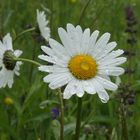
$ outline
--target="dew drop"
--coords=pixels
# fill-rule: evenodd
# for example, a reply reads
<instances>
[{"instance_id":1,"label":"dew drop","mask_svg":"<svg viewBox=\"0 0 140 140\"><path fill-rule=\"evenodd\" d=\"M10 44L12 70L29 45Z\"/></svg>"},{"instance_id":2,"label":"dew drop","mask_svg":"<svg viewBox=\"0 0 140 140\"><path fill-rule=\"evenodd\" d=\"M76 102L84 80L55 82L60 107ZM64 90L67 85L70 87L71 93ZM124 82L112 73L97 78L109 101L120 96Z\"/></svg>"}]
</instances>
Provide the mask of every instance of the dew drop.
<instances>
[{"instance_id":1,"label":"dew drop","mask_svg":"<svg viewBox=\"0 0 140 140\"><path fill-rule=\"evenodd\" d=\"M53 89L55 88L55 85L51 84L49 87Z\"/></svg>"},{"instance_id":2,"label":"dew drop","mask_svg":"<svg viewBox=\"0 0 140 140\"><path fill-rule=\"evenodd\" d=\"M108 51L108 49L106 49L105 48L104 53L107 53Z\"/></svg>"},{"instance_id":3,"label":"dew drop","mask_svg":"<svg viewBox=\"0 0 140 140\"><path fill-rule=\"evenodd\" d=\"M103 99L100 100L104 103L107 103L107 100Z\"/></svg>"},{"instance_id":4,"label":"dew drop","mask_svg":"<svg viewBox=\"0 0 140 140\"><path fill-rule=\"evenodd\" d=\"M107 70L109 69L105 70L106 74L109 75L109 70Z\"/></svg>"}]
</instances>

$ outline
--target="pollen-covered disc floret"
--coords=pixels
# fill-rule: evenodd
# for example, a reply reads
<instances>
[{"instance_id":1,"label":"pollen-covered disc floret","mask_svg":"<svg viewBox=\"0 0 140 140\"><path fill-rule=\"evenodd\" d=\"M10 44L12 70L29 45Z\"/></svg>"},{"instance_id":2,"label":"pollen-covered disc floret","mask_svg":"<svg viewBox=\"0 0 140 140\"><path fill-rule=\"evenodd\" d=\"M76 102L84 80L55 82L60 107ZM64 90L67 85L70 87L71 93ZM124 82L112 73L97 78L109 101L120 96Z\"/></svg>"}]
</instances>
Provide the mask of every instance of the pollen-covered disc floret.
<instances>
[{"instance_id":1,"label":"pollen-covered disc floret","mask_svg":"<svg viewBox=\"0 0 140 140\"><path fill-rule=\"evenodd\" d=\"M20 65L23 63L19 61L15 61L15 59L13 58L19 57L22 53L23 52L19 50L15 50L14 52L12 45L12 39L9 33L7 35L6 34L1 42L0 40L0 69L1 67L0 74L0 88L3 87L5 87L7 84L10 89L12 87L13 83L14 74L19 75L19 73Z\"/></svg>"},{"instance_id":2,"label":"pollen-covered disc floret","mask_svg":"<svg viewBox=\"0 0 140 140\"><path fill-rule=\"evenodd\" d=\"M44 71L50 73L44 78L44 82L49 83L49 88L54 89L59 88L66 85L63 95L64 99L68 99L75 94L79 97L83 96L85 92L89 94L93 94L97 93L102 102L105 103L110 99L106 90L112 90L112 91L117 89L117 85L110 81L110 76L118 76L124 73L124 69L118 66L126 61L126 57L119 57L123 52L123 50L112 50L117 46L116 42L108 42L110 38L110 33L104 33L99 39L98 37L99 31L95 31L90 35L90 29L86 29L83 31L79 25L75 27L71 24L67 24L67 32L63 28L59 28L58 31L61 41L63 45L52 39L49 39L49 44L51 48L45 46L41 46L41 49L47 54L39 55L39 58L53 64L51 65L43 65L39 67L39 71Z\"/></svg>"},{"instance_id":3,"label":"pollen-covered disc floret","mask_svg":"<svg viewBox=\"0 0 140 140\"><path fill-rule=\"evenodd\" d=\"M77 55L73 57L72 57L69 62L68 65L68 67L71 73L78 79L85 80L93 78L96 75L97 67L95 60L90 56L88 55Z\"/></svg>"}]
</instances>

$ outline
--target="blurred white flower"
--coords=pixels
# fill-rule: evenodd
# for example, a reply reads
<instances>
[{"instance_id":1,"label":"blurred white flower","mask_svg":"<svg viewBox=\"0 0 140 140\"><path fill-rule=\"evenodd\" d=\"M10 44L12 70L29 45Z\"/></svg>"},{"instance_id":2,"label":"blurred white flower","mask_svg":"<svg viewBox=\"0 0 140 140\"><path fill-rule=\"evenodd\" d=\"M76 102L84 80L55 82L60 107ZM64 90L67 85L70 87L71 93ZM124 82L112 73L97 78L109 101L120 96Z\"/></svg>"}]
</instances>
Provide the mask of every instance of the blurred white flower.
<instances>
[{"instance_id":1,"label":"blurred white flower","mask_svg":"<svg viewBox=\"0 0 140 140\"><path fill-rule=\"evenodd\" d=\"M114 91L119 87L110 80L109 76L118 76L124 73L124 69L118 66L126 61L126 57L119 57L124 51L119 49L114 51L112 50L117 46L116 42L112 42L108 43L110 37L110 33L105 33L97 40L98 35L100 31L94 31L90 36L90 29L86 28L83 32L79 25L75 27L71 24L67 24L67 32L62 28L58 28L58 32L63 45L52 39L49 39L49 43L51 48L44 46L41 47L46 54L47 55L39 55L39 58L48 62L53 63L53 65L43 65L39 67L39 71L44 71L50 73L44 78L44 82L49 83L49 88L54 89L59 88L65 85L67 86L64 90L63 97L65 99L69 99L72 95L76 94L78 97L82 97L86 91L89 94L93 94L97 93L102 102L105 103L109 100L108 94L105 89Z\"/></svg>"},{"instance_id":2,"label":"blurred white flower","mask_svg":"<svg viewBox=\"0 0 140 140\"><path fill-rule=\"evenodd\" d=\"M48 26L49 21L47 19L46 21L46 16L44 12L45 11L39 11L37 8L37 21L39 28L41 34L43 38L45 38L46 41L48 41L50 37L50 28Z\"/></svg>"},{"instance_id":3,"label":"blurred white flower","mask_svg":"<svg viewBox=\"0 0 140 140\"><path fill-rule=\"evenodd\" d=\"M118 75L116 78L116 82L115 82L117 86L118 84L118 87L121 83L121 79Z\"/></svg>"},{"instance_id":4,"label":"blurred white flower","mask_svg":"<svg viewBox=\"0 0 140 140\"><path fill-rule=\"evenodd\" d=\"M19 57L22 53L23 52L19 50L15 50L14 52L12 45L12 39L9 33L8 34L4 36L3 41L0 41L0 88L6 86L7 84L9 88L11 88L13 84L13 82L14 74L19 75L19 73L20 65L23 63L19 61L15 61L14 58L15 57Z\"/></svg>"}]
</instances>

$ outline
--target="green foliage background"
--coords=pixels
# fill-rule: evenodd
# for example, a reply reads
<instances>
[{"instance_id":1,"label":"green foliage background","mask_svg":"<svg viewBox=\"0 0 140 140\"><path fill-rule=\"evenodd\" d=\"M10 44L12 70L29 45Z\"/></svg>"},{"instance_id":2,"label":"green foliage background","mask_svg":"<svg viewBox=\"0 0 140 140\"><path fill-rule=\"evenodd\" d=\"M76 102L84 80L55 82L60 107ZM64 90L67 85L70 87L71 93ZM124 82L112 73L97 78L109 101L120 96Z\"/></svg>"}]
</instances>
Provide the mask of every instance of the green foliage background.
<instances>
[{"instance_id":1,"label":"green foliage background","mask_svg":"<svg viewBox=\"0 0 140 140\"><path fill-rule=\"evenodd\" d=\"M36 9L44 10L50 22L51 33L51 37L59 41L59 38L57 32L57 28L61 26L65 28L67 23L71 23L75 25L79 24L84 28L88 27L93 31L97 29L102 33L107 32L111 32L111 40L115 40L118 44L118 48L129 50L136 52L136 56L133 57L132 64L135 71L131 83L132 83L131 88L136 91L135 104L127 107L128 113L125 117L127 124L129 135L129 140L140 140L140 104L139 100L140 82L140 72L139 74L140 66L139 58L140 44L140 31L139 33L140 25L140 0L90 0L90 3L86 9L87 0L14 0L0 0L0 35L1 39L9 31L14 38L25 29L26 25L30 24L33 26L37 26L36 17ZM24 63L21 68L21 73L20 77L15 77L15 81L12 89L5 88L0 90L0 140L59 140L59 131L60 127L59 120L59 116L55 121L51 117L51 108L55 107L59 107L59 99L56 91L51 91L46 84L42 82L42 78L46 74L38 72L37 67L28 63ZM111 100L106 104L102 104L96 95L84 95L83 99L81 135L80 140L121 140L122 130L121 115L118 111L122 104L117 101L116 96L120 92L110 93ZM14 43L14 48L23 50L23 54L22 57L34 59L40 61L37 57L41 53L40 46L44 43L39 43L32 37L32 33L28 33L18 38ZM73 96L70 100L65 100L65 140L72 140L74 132L75 126L76 107L77 103L77 97ZM128 5L132 6L134 11L135 16L138 23L136 27L137 31L137 44L130 49L130 46L126 43L127 35L124 31L126 27L125 13L124 8ZM13 99L13 105L5 105L4 100L7 96ZM127 83L129 79L127 74L121 77L123 84ZM123 67L128 67L127 63Z\"/></svg>"}]
</instances>

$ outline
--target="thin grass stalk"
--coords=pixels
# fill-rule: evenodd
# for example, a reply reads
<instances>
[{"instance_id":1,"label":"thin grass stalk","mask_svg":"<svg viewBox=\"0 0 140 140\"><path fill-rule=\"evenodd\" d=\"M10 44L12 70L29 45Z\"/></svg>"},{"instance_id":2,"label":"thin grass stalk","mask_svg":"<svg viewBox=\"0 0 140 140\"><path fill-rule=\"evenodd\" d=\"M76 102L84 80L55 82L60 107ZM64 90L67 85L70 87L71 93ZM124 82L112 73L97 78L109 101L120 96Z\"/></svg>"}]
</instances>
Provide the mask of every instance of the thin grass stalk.
<instances>
[{"instance_id":1,"label":"thin grass stalk","mask_svg":"<svg viewBox=\"0 0 140 140\"><path fill-rule=\"evenodd\" d=\"M125 108L124 104L122 104L121 109L121 119L122 123L121 121L122 127L122 133L121 140L129 140L128 135L128 131L127 124L126 121L127 123L126 119L125 110L124 106Z\"/></svg>"},{"instance_id":2,"label":"thin grass stalk","mask_svg":"<svg viewBox=\"0 0 140 140\"><path fill-rule=\"evenodd\" d=\"M82 98L78 98L77 112L77 117L76 124L75 135L75 139L73 140L79 140L80 134L81 121L81 117L82 105Z\"/></svg>"},{"instance_id":3,"label":"thin grass stalk","mask_svg":"<svg viewBox=\"0 0 140 140\"><path fill-rule=\"evenodd\" d=\"M60 89L59 89L58 93L59 92L60 106L60 113L61 111L60 122L61 126L60 127L60 140L64 140L64 107L63 100L63 96Z\"/></svg>"},{"instance_id":4,"label":"thin grass stalk","mask_svg":"<svg viewBox=\"0 0 140 140\"><path fill-rule=\"evenodd\" d=\"M88 0L84 7L83 8L82 13L81 11L80 17L78 23L79 25L81 23L82 19L84 16L85 12L88 7L91 0Z\"/></svg>"}]
</instances>

